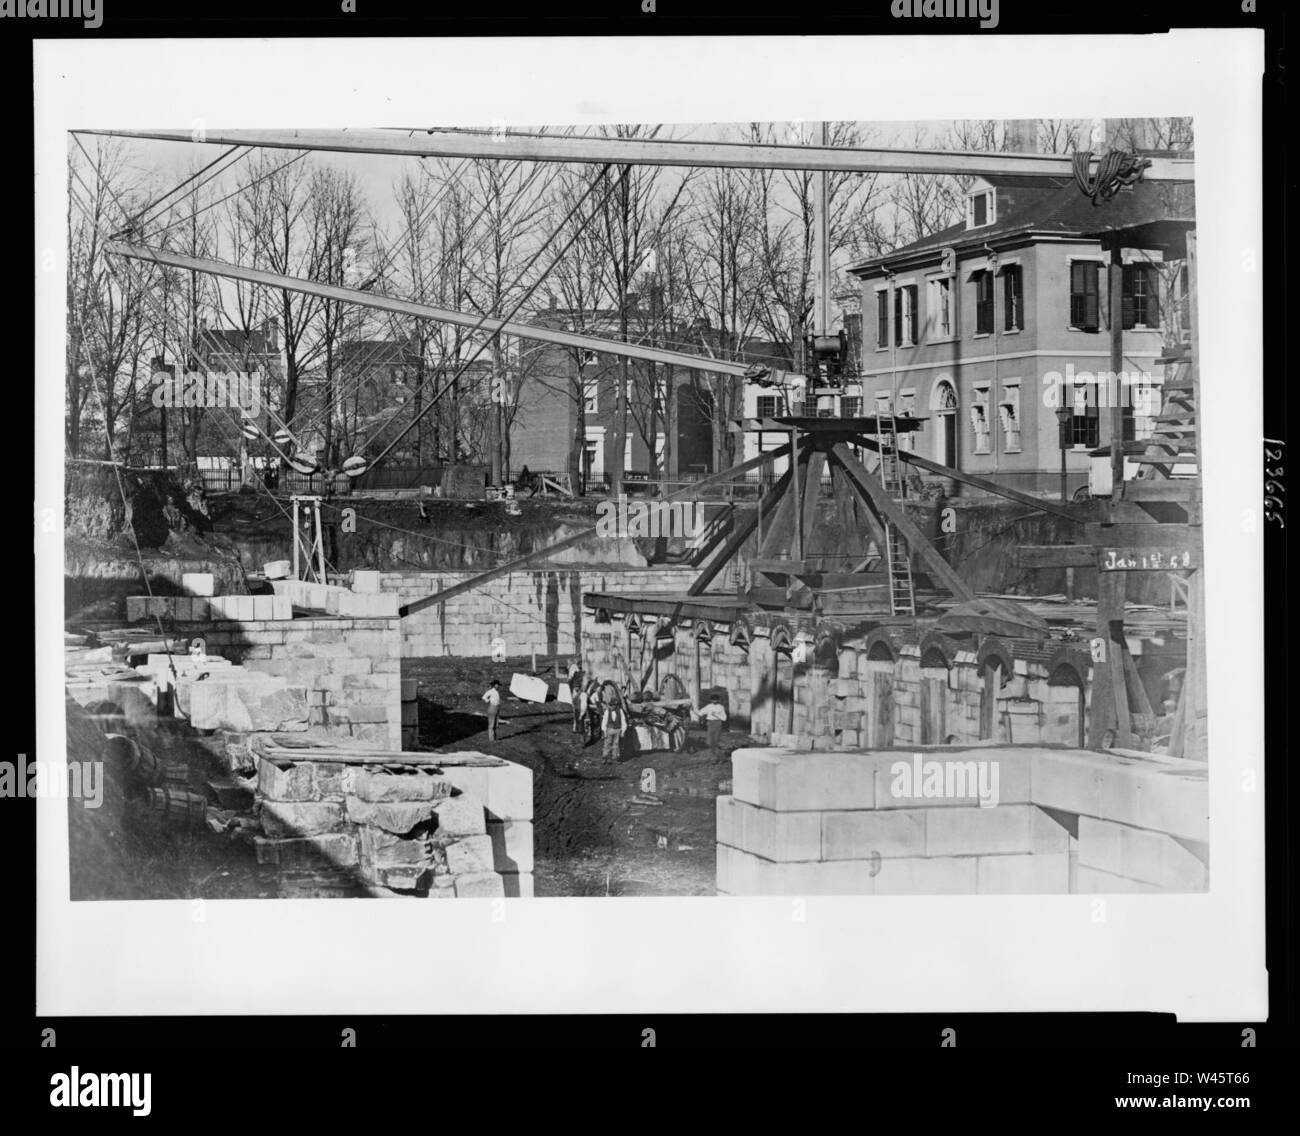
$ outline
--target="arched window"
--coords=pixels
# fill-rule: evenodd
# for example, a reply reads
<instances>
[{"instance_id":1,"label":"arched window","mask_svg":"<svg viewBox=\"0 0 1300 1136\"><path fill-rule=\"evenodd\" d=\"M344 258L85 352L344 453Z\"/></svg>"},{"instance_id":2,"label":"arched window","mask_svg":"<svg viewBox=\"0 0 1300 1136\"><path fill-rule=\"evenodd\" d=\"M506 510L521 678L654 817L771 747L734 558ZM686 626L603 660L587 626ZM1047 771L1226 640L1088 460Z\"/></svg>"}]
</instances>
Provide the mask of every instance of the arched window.
<instances>
[{"instance_id":1,"label":"arched window","mask_svg":"<svg viewBox=\"0 0 1300 1136\"><path fill-rule=\"evenodd\" d=\"M1085 746L1086 710L1085 682L1078 666L1072 659L1055 660L1048 678L1048 701L1046 709L1046 724L1043 734L1044 740L1080 747Z\"/></svg>"}]
</instances>

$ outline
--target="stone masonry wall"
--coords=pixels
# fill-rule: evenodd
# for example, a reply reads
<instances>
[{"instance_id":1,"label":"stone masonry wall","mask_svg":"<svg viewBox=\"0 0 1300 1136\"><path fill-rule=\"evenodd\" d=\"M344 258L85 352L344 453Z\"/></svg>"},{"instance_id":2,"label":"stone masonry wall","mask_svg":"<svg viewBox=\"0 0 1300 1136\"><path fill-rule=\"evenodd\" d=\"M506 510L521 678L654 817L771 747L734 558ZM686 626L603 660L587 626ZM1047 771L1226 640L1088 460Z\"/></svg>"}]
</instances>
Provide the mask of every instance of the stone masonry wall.
<instances>
[{"instance_id":1,"label":"stone masonry wall","mask_svg":"<svg viewBox=\"0 0 1300 1136\"><path fill-rule=\"evenodd\" d=\"M1190 762L1141 762L1089 751L993 748L908 752L811 752L772 747L733 752L733 794L717 799L717 886L720 893L742 895L1032 894L1205 891L1208 886L1208 783L1205 766ZM954 763L973 773L978 762L997 766L998 798L994 807L982 807L971 780L953 782L958 793L901 794L899 770L924 762Z\"/></svg>"},{"instance_id":2,"label":"stone masonry wall","mask_svg":"<svg viewBox=\"0 0 1300 1136\"><path fill-rule=\"evenodd\" d=\"M275 866L282 896L364 893L431 898L475 898L532 895L531 773L526 768L482 755L450 755L447 761L474 760L453 770L437 765L351 765L323 756L299 760L277 753L259 753L257 801L264 836L256 839L258 862Z\"/></svg>"},{"instance_id":3,"label":"stone masonry wall","mask_svg":"<svg viewBox=\"0 0 1300 1136\"><path fill-rule=\"evenodd\" d=\"M687 568L608 569L583 567L568 569L546 569L511 573L402 620L402 653L404 657L456 656L485 657L492 654L494 641L500 639L506 656L551 655L577 654L585 622L582 595L587 591L645 594L658 594L685 591L698 575L698 570ZM379 593L397 595L404 605L471 578L472 573L393 572L367 573L354 573L354 590L361 590L360 576L375 576Z\"/></svg>"}]
</instances>

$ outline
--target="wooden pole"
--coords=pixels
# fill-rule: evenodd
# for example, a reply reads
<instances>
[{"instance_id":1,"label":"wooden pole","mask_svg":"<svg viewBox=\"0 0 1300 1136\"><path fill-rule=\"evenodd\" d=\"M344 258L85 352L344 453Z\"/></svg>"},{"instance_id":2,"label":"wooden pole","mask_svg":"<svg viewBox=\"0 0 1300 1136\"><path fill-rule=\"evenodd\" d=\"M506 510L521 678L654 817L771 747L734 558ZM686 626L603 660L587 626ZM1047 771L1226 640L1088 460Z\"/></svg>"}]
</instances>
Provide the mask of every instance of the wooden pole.
<instances>
[{"instance_id":1,"label":"wooden pole","mask_svg":"<svg viewBox=\"0 0 1300 1136\"><path fill-rule=\"evenodd\" d=\"M194 257L173 251L115 241L104 244L105 253L176 267L370 308L479 330L485 333L505 333L526 339L569 346L616 356L674 365L701 372L745 376L752 369L749 365L599 337L568 332L466 313L364 291L320 283L302 278L282 275L208 258Z\"/></svg>"},{"instance_id":2,"label":"wooden pole","mask_svg":"<svg viewBox=\"0 0 1300 1136\"><path fill-rule=\"evenodd\" d=\"M975 592L955 571L901 508L888 495L883 488L856 459L845 443L839 442L832 447L831 454L846 472L864 500L901 532L910 550L924 562L935 580L959 599L966 601L975 599Z\"/></svg>"},{"instance_id":3,"label":"wooden pole","mask_svg":"<svg viewBox=\"0 0 1300 1136\"><path fill-rule=\"evenodd\" d=\"M1110 370L1108 393L1112 403L1110 410L1110 447L1112 480L1111 505L1121 498L1124 467L1123 454L1123 394L1118 388L1118 377L1124 366L1123 351L1122 250L1119 239L1115 237L1111 242L1109 268Z\"/></svg>"},{"instance_id":4,"label":"wooden pole","mask_svg":"<svg viewBox=\"0 0 1300 1136\"><path fill-rule=\"evenodd\" d=\"M202 141L206 144L389 155L719 168L780 169L860 173L921 173L964 176L1019 175L1073 178L1072 156L997 152L843 147L582 137L509 133L440 131L436 129L330 129L206 129ZM1194 181L1194 162L1185 158L1152 158L1142 177L1148 181ZM84 130L77 133L196 143L191 130Z\"/></svg>"},{"instance_id":5,"label":"wooden pole","mask_svg":"<svg viewBox=\"0 0 1300 1136\"><path fill-rule=\"evenodd\" d=\"M593 526L509 562L486 571L432 595L413 601L399 609L399 615L405 617L479 587L492 580L508 574L556 552L592 538L600 530ZM739 475L766 462L785 455L788 451L787 446L782 446L726 470L693 483L661 499L669 502L689 492L697 492L701 489Z\"/></svg>"}]
</instances>

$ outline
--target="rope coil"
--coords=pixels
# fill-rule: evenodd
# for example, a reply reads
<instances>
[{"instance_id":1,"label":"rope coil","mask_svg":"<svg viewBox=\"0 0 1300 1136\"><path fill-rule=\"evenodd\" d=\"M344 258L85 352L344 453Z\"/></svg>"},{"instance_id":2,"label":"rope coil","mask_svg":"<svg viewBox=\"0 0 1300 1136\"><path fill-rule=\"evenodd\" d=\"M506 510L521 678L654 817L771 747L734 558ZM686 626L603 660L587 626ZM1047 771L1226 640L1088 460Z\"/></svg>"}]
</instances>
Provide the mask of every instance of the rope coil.
<instances>
[{"instance_id":1,"label":"rope coil","mask_svg":"<svg viewBox=\"0 0 1300 1136\"><path fill-rule=\"evenodd\" d=\"M1120 189L1130 187L1141 179L1142 173L1152 164L1151 160L1126 151L1112 150L1100 158L1096 175L1090 177L1091 151L1078 151L1073 154L1073 172L1075 180L1081 191L1092 200L1094 206L1111 199Z\"/></svg>"}]
</instances>

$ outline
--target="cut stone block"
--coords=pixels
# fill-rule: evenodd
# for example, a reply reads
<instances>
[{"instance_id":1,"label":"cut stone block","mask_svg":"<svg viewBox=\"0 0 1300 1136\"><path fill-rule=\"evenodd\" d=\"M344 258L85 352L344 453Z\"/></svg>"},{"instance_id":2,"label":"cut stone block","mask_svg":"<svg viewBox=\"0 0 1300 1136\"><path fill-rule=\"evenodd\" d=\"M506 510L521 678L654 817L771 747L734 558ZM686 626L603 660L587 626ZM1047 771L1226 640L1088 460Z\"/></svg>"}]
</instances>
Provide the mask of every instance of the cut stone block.
<instances>
[{"instance_id":1,"label":"cut stone block","mask_svg":"<svg viewBox=\"0 0 1300 1136\"><path fill-rule=\"evenodd\" d=\"M485 766L461 766L448 764L443 767L445 779L464 793L474 798L484 807L491 818L503 820L531 820L533 816L533 779L531 770L517 763L507 762L501 765Z\"/></svg>"},{"instance_id":2,"label":"cut stone block","mask_svg":"<svg viewBox=\"0 0 1300 1136\"><path fill-rule=\"evenodd\" d=\"M771 748L737 750L732 754L733 774L733 796L740 801L781 812L808 810L871 809L876 804L875 775L882 758L868 754L807 753Z\"/></svg>"},{"instance_id":3,"label":"cut stone block","mask_svg":"<svg viewBox=\"0 0 1300 1136\"><path fill-rule=\"evenodd\" d=\"M182 590L190 596L211 597L214 593L214 575L210 573L182 573Z\"/></svg>"},{"instance_id":4,"label":"cut stone block","mask_svg":"<svg viewBox=\"0 0 1300 1136\"><path fill-rule=\"evenodd\" d=\"M355 570L352 576L352 590L357 593L374 594L380 592L380 575L379 571Z\"/></svg>"},{"instance_id":5,"label":"cut stone block","mask_svg":"<svg viewBox=\"0 0 1300 1136\"><path fill-rule=\"evenodd\" d=\"M402 702L412 702L417 700L418 694L418 680L413 678L402 678L400 685Z\"/></svg>"},{"instance_id":6,"label":"cut stone block","mask_svg":"<svg viewBox=\"0 0 1300 1136\"><path fill-rule=\"evenodd\" d=\"M445 846L445 851L448 868L453 874L459 876L463 874L495 872L493 845L491 837L487 833L465 837Z\"/></svg>"},{"instance_id":7,"label":"cut stone block","mask_svg":"<svg viewBox=\"0 0 1300 1136\"><path fill-rule=\"evenodd\" d=\"M148 618L147 597L127 597L126 605L127 621L134 622Z\"/></svg>"},{"instance_id":8,"label":"cut stone block","mask_svg":"<svg viewBox=\"0 0 1300 1136\"><path fill-rule=\"evenodd\" d=\"M486 817L483 803L475 797L464 793L441 800L436 807L437 825L436 831L441 835L456 836L466 836L484 834L486 830Z\"/></svg>"},{"instance_id":9,"label":"cut stone block","mask_svg":"<svg viewBox=\"0 0 1300 1136\"><path fill-rule=\"evenodd\" d=\"M977 889L980 894L1065 894L1069 892L1069 856L1065 853L993 855L977 857Z\"/></svg>"},{"instance_id":10,"label":"cut stone block","mask_svg":"<svg viewBox=\"0 0 1300 1136\"><path fill-rule=\"evenodd\" d=\"M822 842L821 815L815 812L780 813L722 795L717 800L717 841L771 860L785 862L821 859Z\"/></svg>"},{"instance_id":11,"label":"cut stone block","mask_svg":"<svg viewBox=\"0 0 1300 1136\"><path fill-rule=\"evenodd\" d=\"M271 837L293 837L313 835L336 831L343 827L343 809L337 802L292 802L264 800L261 805L260 817L264 831Z\"/></svg>"},{"instance_id":12,"label":"cut stone block","mask_svg":"<svg viewBox=\"0 0 1300 1136\"><path fill-rule=\"evenodd\" d=\"M275 596L259 595L253 597L253 610L252 619L259 621L269 621L275 619Z\"/></svg>"},{"instance_id":13,"label":"cut stone block","mask_svg":"<svg viewBox=\"0 0 1300 1136\"><path fill-rule=\"evenodd\" d=\"M276 595L272 597L272 613L271 618L278 621L293 619L292 600L287 596Z\"/></svg>"},{"instance_id":14,"label":"cut stone block","mask_svg":"<svg viewBox=\"0 0 1300 1136\"><path fill-rule=\"evenodd\" d=\"M404 801L436 801L449 798L453 785L453 779L425 772L401 773L382 773L360 770L353 773L351 792L362 801L377 802Z\"/></svg>"},{"instance_id":15,"label":"cut stone block","mask_svg":"<svg viewBox=\"0 0 1300 1136\"><path fill-rule=\"evenodd\" d=\"M1031 849L1030 822L1034 807L1025 805L1006 805L987 809L976 807L939 808L926 810L926 839L925 854L929 856L976 855L1003 853L1029 853Z\"/></svg>"},{"instance_id":16,"label":"cut stone block","mask_svg":"<svg viewBox=\"0 0 1300 1136\"><path fill-rule=\"evenodd\" d=\"M1208 883L1207 865L1196 852L1206 855L1203 845L1186 845L1168 834L1088 817L1079 817L1078 861L1080 865L1141 882L1169 891L1204 891Z\"/></svg>"},{"instance_id":17,"label":"cut stone block","mask_svg":"<svg viewBox=\"0 0 1300 1136\"><path fill-rule=\"evenodd\" d=\"M435 804L431 800L411 801L369 802L350 796L347 800L347 816L353 823L372 825L395 835L406 835L421 825L428 824L435 814Z\"/></svg>"},{"instance_id":18,"label":"cut stone block","mask_svg":"<svg viewBox=\"0 0 1300 1136\"><path fill-rule=\"evenodd\" d=\"M290 577L292 566L290 561L286 560L280 560L265 563L263 569L263 574L268 580L283 579Z\"/></svg>"},{"instance_id":19,"label":"cut stone block","mask_svg":"<svg viewBox=\"0 0 1300 1136\"><path fill-rule=\"evenodd\" d=\"M534 838L533 823L526 821L493 821L487 823L487 834L491 837L493 849L493 866L498 873L532 873L534 866Z\"/></svg>"},{"instance_id":20,"label":"cut stone block","mask_svg":"<svg viewBox=\"0 0 1300 1136\"><path fill-rule=\"evenodd\" d=\"M858 811L830 811L822 813L823 858L828 861L847 860L870 860L873 854L886 857L923 856L925 852L925 810Z\"/></svg>"},{"instance_id":21,"label":"cut stone block","mask_svg":"<svg viewBox=\"0 0 1300 1136\"><path fill-rule=\"evenodd\" d=\"M357 839L348 833L332 833L292 839L272 839L257 837L254 842L258 864L272 864L288 868L332 865L338 867L351 867L358 863Z\"/></svg>"},{"instance_id":22,"label":"cut stone block","mask_svg":"<svg viewBox=\"0 0 1300 1136\"><path fill-rule=\"evenodd\" d=\"M545 680L539 677L518 673L514 673L511 680L510 693L525 701L541 703L546 701L549 690L548 685Z\"/></svg>"},{"instance_id":23,"label":"cut stone block","mask_svg":"<svg viewBox=\"0 0 1300 1136\"><path fill-rule=\"evenodd\" d=\"M318 793L315 783L313 763L303 762L282 766L261 756L258 761L258 793L265 798L276 801L308 801L317 799Z\"/></svg>"},{"instance_id":24,"label":"cut stone block","mask_svg":"<svg viewBox=\"0 0 1300 1136\"><path fill-rule=\"evenodd\" d=\"M875 878L875 894L975 894L977 884L977 857L896 858L879 860L879 871Z\"/></svg>"},{"instance_id":25,"label":"cut stone block","mask_svg":"<svg viewBox=\"0 0 1300 1136\"><path fill-rule=\"evenodd\" d=\"M454 877L456 898L502 898L506 895L502 878L494 872L483 872Z\"/></svg>"}]
</instances>

